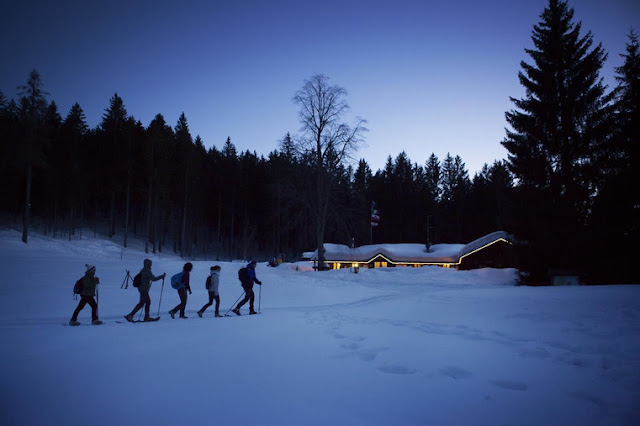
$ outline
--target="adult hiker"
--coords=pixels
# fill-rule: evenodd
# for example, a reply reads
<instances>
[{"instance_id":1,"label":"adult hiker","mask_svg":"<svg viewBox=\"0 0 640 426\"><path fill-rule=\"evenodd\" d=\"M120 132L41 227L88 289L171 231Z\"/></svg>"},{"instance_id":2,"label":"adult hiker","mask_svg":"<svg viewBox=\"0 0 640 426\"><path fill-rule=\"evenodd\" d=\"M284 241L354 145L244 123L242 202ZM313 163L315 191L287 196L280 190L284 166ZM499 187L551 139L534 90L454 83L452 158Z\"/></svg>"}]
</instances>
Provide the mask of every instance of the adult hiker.
<instances>
[{"instance_id":1,"label":"adult hiker","mask_svg":"<svg viewBox=\"0 0 640 426\"><path fill-rule=\"evenodd\" d=\"M241 315L240 309L248 300L250 309L249 314L252 315L257 313L254 309L254 305L255 295L253 291L253 286L254 282L262 286L262 282L257 279L255 270L256 262L252 260L245 269L246 273L239 273L239 277L241 280L242 286L245 292L245 297L232 311L237 315Z\"/></svg>"},{"instance_id":2,"label":"adult hiker","mask_svg":"<svg viewBox=\"0 0 640 426\"><path fill-rule=\"evenodd\" d=\"M98 305L94 299L96 287L99 283L99 278L95 276L96 270L95 265L85 264L86 270L84 277L81 280L82 289L80 293L81 299L68 325L75 326L81 325L77 320L79 312L88 304L91 308L92 312L92 325L98 325L102 324L98 317Z\"/></svg>"},{"instance_id":3,"label":"adult hiker","mask_svg":"<svg viewBox=\"0 0 640 426\"><path fill-rule=\"evenodd\" d=\"M151 270L152 262L150 259L144 259L143 263L143 267L139 273L140 276L138 290L140 294L139 302L129 314L124 316L125 319L130 322L134 322L134 316L144 305L145 311L144 321L152 321L157 319L151 319L149 314L151 301L149 294L152 281L157 281L166 277L166 272L158 276L154 276ZM135 277L133 281L136 281Z\"/></svg>"},{"instance_id":4,"label":"adult hiker","mask_svg":"<svg viewBox=\"0 0 640 426\"><path fill-rule=\"evenodd\" d=\"M207 308L211 306L215 300L216 303L215 308L215 317L219 317L223 316L219 314L220 299L219 292L219 276L221 267L216 265L210 268L210 276L206 280L205 286L208 291L209 301L197 313L199 317L202 317Z\"/></svg>"},{"instance_id":5,"label":"adult hiker","mask_svg":"<svg viewBox=\"0 0 640 426\"><path fill-rule=\"evenodd\" d=\"M185 310L187 302L187 291L192 294L189 281L190 273L194 266L188 261L183 267L182 273L177 274L172 277L172 287L177 289L180 300L180 304L179 304L171 310L170 309L169 313L173 319L175 316L176 312L180 311L180 318L184 319L189 318L185 316ZM176 280L173 280L175 276Z\"/></svg>"}]
</instances>

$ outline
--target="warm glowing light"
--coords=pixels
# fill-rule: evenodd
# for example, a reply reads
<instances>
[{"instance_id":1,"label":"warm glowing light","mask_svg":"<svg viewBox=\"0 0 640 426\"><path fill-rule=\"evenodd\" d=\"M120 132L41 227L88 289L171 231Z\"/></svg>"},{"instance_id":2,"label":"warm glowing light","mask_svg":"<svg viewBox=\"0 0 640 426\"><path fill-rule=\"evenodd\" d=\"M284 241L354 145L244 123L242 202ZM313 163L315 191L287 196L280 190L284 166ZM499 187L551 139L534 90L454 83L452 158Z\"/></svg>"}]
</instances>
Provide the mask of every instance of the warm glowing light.
<instances>
[{"instance_id":1,"label":"warm glowing light","mask_svg":"<svg viewBox=\"0 0 640 426\"><path fill-rule=\"evenodd\" d=\"M459 266L464 258L471 255L492 245L499 242L503 242L512 245L511 242L503 238L499 238L497 239L461 256L457 262L396 262L379 253L367 260L355 262L352 260L338 260L326 261L332 264L332 269L340 269L340 264L345 264L345 267L350 264L356 272L361 264L366 265L373 262L373 268L386 267L390 264L401 267L411 267L434 266L438 266L446 268L450 268Z\"/></svg>"}]
</instances>

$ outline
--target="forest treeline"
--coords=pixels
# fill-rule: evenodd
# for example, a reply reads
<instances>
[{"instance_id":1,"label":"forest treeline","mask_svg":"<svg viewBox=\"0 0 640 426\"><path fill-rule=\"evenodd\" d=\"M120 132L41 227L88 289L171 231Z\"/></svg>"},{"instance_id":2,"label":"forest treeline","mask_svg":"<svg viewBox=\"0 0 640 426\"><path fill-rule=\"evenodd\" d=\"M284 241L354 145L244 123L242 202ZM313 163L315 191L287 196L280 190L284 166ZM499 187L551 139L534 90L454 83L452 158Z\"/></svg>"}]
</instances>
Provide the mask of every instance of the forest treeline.
<instances>
[{"instance_id":1,"label":"forest treeline","mask_svg":"<svg viewBox=\"0 0 640 426\"><path fill-rule=\"evenodd\" d=\"M412 161L405 152L388 157L385 167L373 172L365 160L350 162L346 154L362 140L365 119L350 127L338 120L347 107L344 88L329 85L326 76L312 76L295 96L305 134L292 136L284 131L279 147L265 157L249 151L237 152L231 138L207 149L200 136L193 137L184 113L171 125L159 113L146 127L126 110L124 101L116 94L108 101L100 124L90 129L80 105L76 103L63 118L54 101L49 101L37 70L29 75L16 100L0 95L1 181L0 209L8 222L22 220L25 243L32 220L44 233L71 239L82 228L120 239L125 247L131 234L144 238L148 252L171 250L185 257L203 256L225 259L282 256L291 261L327 242L359 245L384 242L464 243L499 229L514 233L519 262L527 280L544 282L553 268L579 271L589 282L637 282L639 276L632 263L640 225L639 158L640 55L637 34L631 29L620 67L615 68L617 87L609 89L600 75L608 54L573 18L573 11L566 2L550 0L532 32L533 47L525 50L531 62L522 61L518 77L527 95L511 99L515 109L506 112L507 130L503 143L509 158L486 165L471 177L461 157L455 154ZM381 219L377 228L371 229L372 200ZM337 121L315 121L320 117L338 117ZM322 99L335 99L322 111Z\"/></svg>"},{"instance_id":2,"label":"forest treeline","mask_svg":"<svg viewBox=\"0 0 640 426\"><path fill-rule=\"evenodd\" d=\"M30 74L25 90L36 100L30 105L29 96L2 102L2 179L4 183L0 206L14 221L23 218L28 156L32 164L31 209L41 231L60 238L72 238L83 227L120 240L126 247L129 234L148 239L148 250L152 252L170 250L185 256L209 255L224 258L270 257L285 254L289 258L296 258L304 251L315 249L316 242L313 193L314 171L312 153L301 153L289 133L285 134L278 148L265 157L248 151L238 153L230 137L220 146L206 149L200 136L192 137L186 116L182 114L173 127L159 113L146 127L127 112L123 99L116 94L109 100L100 124L94 128L89 127L80 105L75 103L63 118L54 101L46 103L40 75L35 71ZM373 173L363 158L354 166L341 164L332 173L331 201L326 230L326 241L357 245L368 244L372 236L375 242L427 242L427 216L431 227L431 241L463 242L504 227L506 194L513 182L504 162L497 162L470 179L461 157L448 155L441 162L434 154L423 164L413 163L403 151L394 159L390 156L384 169ZM30 146L27 142L30 110L39 107L37 129ZM376 202L382 218L381 225L370 234L371 200ZM487 207L481 212L473 206L475 197L493 201L476 203Z\"/></svg>"}]
</instances>

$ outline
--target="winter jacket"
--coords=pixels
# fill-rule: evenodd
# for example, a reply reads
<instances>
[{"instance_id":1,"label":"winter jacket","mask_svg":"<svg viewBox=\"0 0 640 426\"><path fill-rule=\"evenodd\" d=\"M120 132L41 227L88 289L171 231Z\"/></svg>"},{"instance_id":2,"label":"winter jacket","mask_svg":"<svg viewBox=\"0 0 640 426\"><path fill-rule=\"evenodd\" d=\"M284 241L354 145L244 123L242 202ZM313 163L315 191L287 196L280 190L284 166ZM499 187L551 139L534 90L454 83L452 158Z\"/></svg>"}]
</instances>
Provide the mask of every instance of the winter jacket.
<instances>
[{"instance_id":1,"label":"winter jacket","mask_svg":"<svg viewBox=\"0 0 640 426\"><path fill-rule=\"evenodd\" d=\"M207 288L209 292L214 292L215 295L219 295L219 271L211 271L211 275L207 278L206 285Z\"/></svg>"},{"instance_id":2,"label":"winter jacket","mask_svg":"<svg viewBox=\"0 0 640 426\"><path fill-rule=\"evenodd\" d=\"M256 278L255 268L249 266L249 265L246 267L247 273L247 280L244 282L242 282L242 286L248 288L253 288L253 286L254 282L258 284L263 284Z\"/></svg>"},{"instance_id":3,"label":"winter jacket","mask_svg":"<svg viewBox=\"0 0 640 426\"><path fill-rule=\"evenodd\" d=\"M92 297L95 296L95 289L98 282L98 278L91 275L87 272L82 279L83 283L83 290L80 296L88 296Z\"/></svg>"},{"instance_id":4,"label":"winter jacket","mask_svg":"<svg viewBox=\"0 0 640 426\"><path fill-rule=\"evenodd\" d=\"M151 287L151 282L160 280L163 276L154 276L150 268L151 267L145 267L140 270L141 278L141 282L138 288L139 292L149 292Z\"/></svg>"}]
</instances>

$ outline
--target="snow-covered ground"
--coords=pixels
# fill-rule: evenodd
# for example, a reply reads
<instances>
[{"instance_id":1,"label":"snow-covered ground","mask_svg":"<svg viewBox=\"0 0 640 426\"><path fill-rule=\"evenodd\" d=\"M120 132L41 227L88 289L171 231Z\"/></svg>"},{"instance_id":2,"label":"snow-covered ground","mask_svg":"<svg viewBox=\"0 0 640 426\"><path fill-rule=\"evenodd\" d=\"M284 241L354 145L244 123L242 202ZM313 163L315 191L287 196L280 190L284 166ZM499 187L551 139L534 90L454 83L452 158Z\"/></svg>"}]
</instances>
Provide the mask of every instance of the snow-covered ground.
<instances>
[{"instance_id":1,"label":"snow-covered ground","mask_svg":"<svg viewBox=\"0 0 640 426\"><path fill-rule=\"evenodd\" d=\"M93 238L69 242L33 235L25 246L16 231L0 231L0 341L0 425L191 425L214 424L407 425L544 425L640 424L640 286L572 287L516 287L513 270L457 271L434 267L361 270L358 275L345 270L318 273L286 264L274 269L259 263L256 274L262 280L261 315L214 319L211 307L202 320L195 313L206 302L205 279L212 262L195 262L186 320L171 319L166 312L178 303L176 292L165 281L160 322L143 324L115 323L137 303L136 289L120 290L126 268L136 272L142 267L143 251L123 250L113 242ZM100 316L105 325L70 327L66 325L77 303L72 298L73 283L85 272L84 263L95 264L100 281ZM242 292L236 275L241 263L218 263L222 267L220 288L224 313ZM184 261L169 255L151 256L154 274L179 272ZM157 314L161 283L152 286L152 312ZM89 306L78 317L83 324L91 322Z\"/></svg>"}]
</instances>

